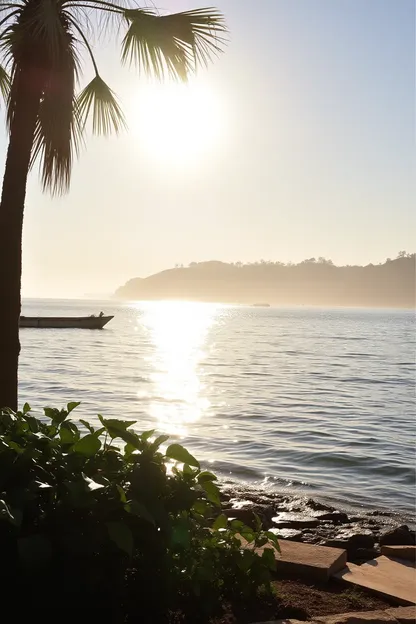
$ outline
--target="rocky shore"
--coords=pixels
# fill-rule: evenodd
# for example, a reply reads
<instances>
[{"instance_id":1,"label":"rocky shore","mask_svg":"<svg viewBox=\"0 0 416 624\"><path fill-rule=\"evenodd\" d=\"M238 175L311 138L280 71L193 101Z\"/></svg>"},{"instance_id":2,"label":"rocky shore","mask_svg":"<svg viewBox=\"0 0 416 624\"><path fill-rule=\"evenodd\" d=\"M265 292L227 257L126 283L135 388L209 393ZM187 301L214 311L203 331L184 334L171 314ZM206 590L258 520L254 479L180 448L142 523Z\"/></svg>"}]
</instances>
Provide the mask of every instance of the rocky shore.
<instances>
[{"instance_id":1,"label":"rocky shore","mask_svg":"<svg viewBox=\"0 0 416 624\"><path fill-rule=\"evenodd\" d=\"M399 514L385 511L367 511L348 513L325 503L308 497L261 491L239 484L221 483L222 512L229 517L240 520L249 526L254 526L256 513L261 519L265 528L272 531L280 538L314 544L343 548L347 550L349 561L358 563L370 560L379 555L381 545L416 545L416 532L401 522Z\"/></svg>"}]
</instances>

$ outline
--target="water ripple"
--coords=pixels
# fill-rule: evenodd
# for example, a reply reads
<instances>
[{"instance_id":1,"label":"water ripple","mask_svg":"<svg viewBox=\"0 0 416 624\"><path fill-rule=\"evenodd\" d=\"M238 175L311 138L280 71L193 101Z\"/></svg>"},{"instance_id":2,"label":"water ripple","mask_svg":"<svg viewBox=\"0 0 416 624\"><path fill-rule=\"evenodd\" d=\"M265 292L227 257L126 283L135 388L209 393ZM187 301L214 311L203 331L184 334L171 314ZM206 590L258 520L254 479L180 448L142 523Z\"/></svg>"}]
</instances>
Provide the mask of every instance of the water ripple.
<instances>
[{"instance_id":1,"label":"water ripple","mask_svg":"<svg viewBox=\"0 0 416 624\"><path fill-rule=\"evenodd\" d=\"M95 422L97 413L136 420L140 429L158 428L175 436L224 477L238 479L288 490L307 490L309 495L321 495L359 506L384 507L410 513L415 509L415 337L414 313L395 311L247 308L178 304L117 305L112 302L27 301L24 305L24 314L81 315L104 309L116 317L104 332L64 330L23 330L21 334L20 395L37 407L81 399L80 416Z\"/></svg>"}]
</instances>

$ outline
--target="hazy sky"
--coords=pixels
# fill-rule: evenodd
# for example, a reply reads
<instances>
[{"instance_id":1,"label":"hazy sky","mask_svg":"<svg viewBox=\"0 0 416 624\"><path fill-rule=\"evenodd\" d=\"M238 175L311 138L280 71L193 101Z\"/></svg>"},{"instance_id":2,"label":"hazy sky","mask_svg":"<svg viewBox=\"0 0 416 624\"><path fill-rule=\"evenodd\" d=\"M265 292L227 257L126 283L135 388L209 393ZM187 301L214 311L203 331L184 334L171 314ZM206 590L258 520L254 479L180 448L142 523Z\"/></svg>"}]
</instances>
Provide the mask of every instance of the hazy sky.
<instances>
[{"instance_id":1,"label":"hazy sky","mask_svg":"<svg viewBox=\"0 0 416 624\"><path fill-rule=\"evenodd\" d=\"M131 277L144 276L179 263L216 259L227 261L267 259L298 261L310 256L327 256L337 263L379 262L403 249L414 251L416 235L415 185L412 180L415 170L415 2L409 0L219 0L213 3L225 13L232 38L224 55L188 87L156 87L132 71L119 69L118 50L104 44L95 45L103 76L117 92L127 115L129 131L120 138L90 139L75 168L70 195L58 200L42 195L35 170L29 181L25 218L23 294L27 296L69 296L110 293ZM162 0L159 8L174 11L212 4L195 0ZM3 166L7 140L2 133L0 148ZM88 66L84 79L92 77Z\"/></svg>"}]
</instances>

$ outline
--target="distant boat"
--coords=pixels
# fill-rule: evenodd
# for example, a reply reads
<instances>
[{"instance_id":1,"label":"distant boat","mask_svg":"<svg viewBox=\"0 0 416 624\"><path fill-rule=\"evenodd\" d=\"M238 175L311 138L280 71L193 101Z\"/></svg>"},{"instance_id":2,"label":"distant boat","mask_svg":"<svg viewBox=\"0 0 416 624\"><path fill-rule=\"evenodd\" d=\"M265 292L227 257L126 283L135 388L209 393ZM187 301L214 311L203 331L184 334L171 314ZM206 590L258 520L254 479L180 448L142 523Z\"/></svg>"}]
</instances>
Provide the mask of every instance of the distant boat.
<instances>
[{"instance_id":1,"label":"distant boat","mask_svg":"<svg viewBox=\"0 0 416 624\"><path fill-rule=\"evenodd\" d=\"M268 303L255 303L254 302L253 307L270 307L270 304Z\"/></svg>"},{"instance_id":2,"label":"distant boat","mask_svg":"<svg viewBox=\"0 0 416 624\"><path fill-rule=\"evenodd\" d=\"M115 317L113 316L106 316L102 313L98 316L93 315L85 317L33 317L21 316L19 324L20 328L41 328L58 329L62 328L85 329L101 329L110 321Z\"/></svg>"}]
</instances>

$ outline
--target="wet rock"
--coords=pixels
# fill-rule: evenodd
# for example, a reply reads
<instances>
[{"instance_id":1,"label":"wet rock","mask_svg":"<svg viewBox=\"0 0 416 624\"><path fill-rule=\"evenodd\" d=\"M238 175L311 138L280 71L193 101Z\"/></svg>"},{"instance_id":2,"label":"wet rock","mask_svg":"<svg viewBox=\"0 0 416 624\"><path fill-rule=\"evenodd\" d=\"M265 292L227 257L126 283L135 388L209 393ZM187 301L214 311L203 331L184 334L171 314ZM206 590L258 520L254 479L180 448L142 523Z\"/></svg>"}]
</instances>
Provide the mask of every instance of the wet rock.
<instances>
[{"instance_id":1,"label":"wet rock","mask_svg":"<svg viewBox=\"0 0 416 624\"><path fill-rule=\"evenodd\" d=\"M350 521L347 514L342 512L334 511L335 512L330 512L324 513L319 515L319 519L322 520L328 520L337 525L342 524L346 524L350 522Z\"/></svg>"},{"instance_id":2,"label":"wet rock","mask_svg":"<svg viewBox=\"0 0 416 624\"><path fill-rule=\"evenodd\" d=\"M319 526L319 520L311 516L307 516L300 514L291 513L287 512L283 512L272 518L272 522L279 528L290 528L294 529L309 528L313 528Z\"/></svg>"},{"instance_id":3,"label":"wet rock","mask_svg":"<svg viewBox=\"0 0 416 624\"><path fill-rule=\"evenodd\" d=\"M320 541L319 543L320 545L330 547L343 549L347 549L348 544L347 540L341 539L331 538L329 539L325 539Z\"/></svg>"},{"instance_id":4,"label":"wet rock","mask_svg":"<svg viewBox=\"0 0 416 624\"><path fill-rule=\"evenodd\" d=\"M302 531L294 529L290 529L270 528L270 532L274 533L279 539L287 539L293 541L303 541Z\"/></svg>"},{"instance_id":5,"label":"wet rock","mask_svg":"<svg viewBox=\"0 0 416 624\"><path fill-rule=\"evenodd\" d=\"M383 533L380 537L380 545L416 545L416 535L414 531L410 531L408 525L403 525Z\"/></svg>"},{"instance_id":6,"label":"wet rock","mask_svg":"<svg viewBox=\"0 0 416 624\"><path fill-rule=\"evenodd\" d=\"M243 508L241 509L229 508L225 508L227 509L223 509L223 514L229 518L238 520L242 522L246 525L252 528L255 526L255 518L252 510Z\"/></svg>"},{"instance_id":7,"label":"wet rock","mask_svg":"<svg viewBox=\"0 0 416 624\"><path fill-rule=\"evenodd\" d=\"M230 494L227 492L223 490L220 490L220 499L222 502L227 501L229 501L230 497Z\"/></svg>"},{"instance_id":8,"label":"wet rock","mask_svg":"<svg viewBox=\"0 0 416 624\"><path fill-rule=\"evenodd\" d=\"M335 536L335 539L347 541L347 550L350 552L360 549L374 548L375 540L373 533L368 529L364 529L360 527L355 527L351 529L343 529L339 534Z\"/></svg>"},{"instance_id":9,"label":"wet rock","mask_svg":"<svg viewBox=\"0 0 416 624\"><path fill-rule=\"evenodd\" d=\"M380 555L380 551L375 548L358 548L353 554L354 559L351 561L356 562L365 562L374 559Z\"/></svg>"},{"instance_id":10,"label":"wet rock","mask_svg":"<svg viewBox=\"0 0 416 624\"><path fill-rule=\"evenodd\" d=\"M306 501L306 505L312 509L312 510L317 511L332 512L336 511L334 507L325 504L310 498Z\"/></svg>"},{"instance_id":11,"label":"wet rock","mask_svg":"<svg viewBox=\"0 0 416 624\"><path fill-rule=\"evenodd\" d=\"M259 516L264 528L267 529L273 525L271 520L274 513L274 509L270 505L256 504L249 501L242 501L239 503L236 502L231 508L228 503L223 512L228 518L234 518L242 522L251 528L255 528L256 524L256 520L255 515Z\"/></svg>"}]
</instances>

